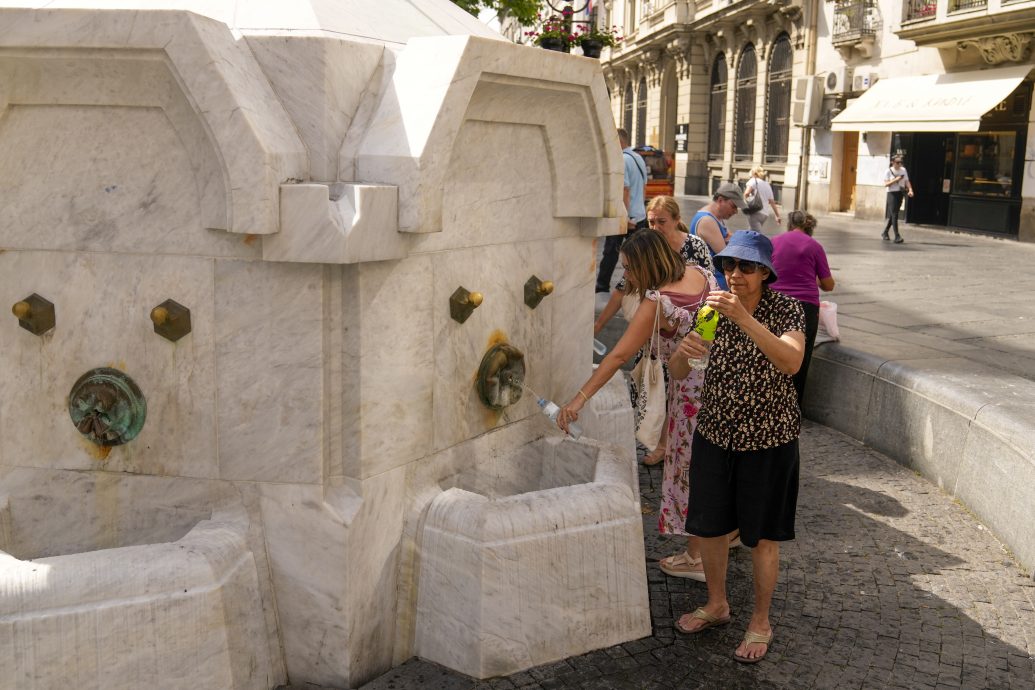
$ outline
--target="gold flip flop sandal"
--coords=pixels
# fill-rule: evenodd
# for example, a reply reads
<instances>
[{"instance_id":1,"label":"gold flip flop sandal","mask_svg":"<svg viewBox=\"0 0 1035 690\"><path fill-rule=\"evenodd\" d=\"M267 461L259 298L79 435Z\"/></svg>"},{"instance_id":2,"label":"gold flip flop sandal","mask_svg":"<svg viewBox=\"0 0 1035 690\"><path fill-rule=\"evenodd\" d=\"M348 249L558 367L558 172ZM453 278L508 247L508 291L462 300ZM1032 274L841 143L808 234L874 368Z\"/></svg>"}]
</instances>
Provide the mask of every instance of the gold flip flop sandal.
<instances>
[{"instance_id":1,"label":"gold flip flop sandal","mask_svg":"<svg viewBox=\"0 0 1035 690\"><path fill-rule=\"evenodd\" d=\"M766 644L766 650L761 656L754 658L747 657L739 655L734 651L733 657L737 662L745 664L754 664L760 662L768 653L773 637L772 631L767 635L753 632L748 630L746 631L743 639L743 643L748 644Z\"/></svg>"},{"instance_id":2,"label":"gold flip flop sandal","mask_svg":"<svg viewBox=\"0 0 1035 690\"><path fill-rule=\"evenodd\" d=\"M681 633L691 635L700 633L712 627L718 627L730 623L731 619L731 615L721 618L714 616L700 607L691 613L680 617L675 624L676 629ZM685 627L679 623L687 615L693 618L705 621L704 625L692 630Z\"/></svg>"}]
</instances>

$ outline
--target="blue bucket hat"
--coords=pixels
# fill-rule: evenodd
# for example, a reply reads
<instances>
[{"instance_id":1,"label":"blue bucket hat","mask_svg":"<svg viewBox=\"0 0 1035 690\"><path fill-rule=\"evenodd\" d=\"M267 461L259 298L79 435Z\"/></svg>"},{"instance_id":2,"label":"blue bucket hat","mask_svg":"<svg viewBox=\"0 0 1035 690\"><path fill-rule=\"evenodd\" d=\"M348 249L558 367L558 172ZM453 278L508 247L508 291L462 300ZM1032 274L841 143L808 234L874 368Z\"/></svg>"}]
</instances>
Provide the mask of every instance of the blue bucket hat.
<instances>
[{"instance_id":1,"label":"blue bucket hat","mask_svg":"<svg viewBox=\"0 0 1035 690\"><path fill-rule=\"evenodd\" d=\"M758 263L769 269L769 276L764 282L768 284L776 280L777 276L772 264L772 256L773 246L768 237L756 231L750 230L742 230L732 234L726 247L714 255L715 263L718 268L720 258L727 257Z\"/></svg>"}]
</instances>

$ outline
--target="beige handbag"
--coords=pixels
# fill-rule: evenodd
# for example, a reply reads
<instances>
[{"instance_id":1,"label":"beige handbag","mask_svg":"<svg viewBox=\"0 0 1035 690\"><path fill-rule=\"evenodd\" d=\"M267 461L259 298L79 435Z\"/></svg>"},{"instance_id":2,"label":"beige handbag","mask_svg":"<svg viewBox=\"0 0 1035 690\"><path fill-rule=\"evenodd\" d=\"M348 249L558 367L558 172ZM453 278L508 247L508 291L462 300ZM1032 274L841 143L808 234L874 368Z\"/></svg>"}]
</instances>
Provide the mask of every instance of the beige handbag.
<instances>
[{"instance_id":1,"label":"beige handbag","mask_svg":"<svg viewBox=\"0 0 1035 690\"><path fill-rule=\"evenodd\" d=\"M660 337L659 333L661 305L659 296L655 316L654 323L648 350L633 369L633 380L637 386L636 409L637 424L635 437L638 441L652 451L659 443L667 416L667 394L662 363L659 353Z\"/></svg>"}]
</instances>

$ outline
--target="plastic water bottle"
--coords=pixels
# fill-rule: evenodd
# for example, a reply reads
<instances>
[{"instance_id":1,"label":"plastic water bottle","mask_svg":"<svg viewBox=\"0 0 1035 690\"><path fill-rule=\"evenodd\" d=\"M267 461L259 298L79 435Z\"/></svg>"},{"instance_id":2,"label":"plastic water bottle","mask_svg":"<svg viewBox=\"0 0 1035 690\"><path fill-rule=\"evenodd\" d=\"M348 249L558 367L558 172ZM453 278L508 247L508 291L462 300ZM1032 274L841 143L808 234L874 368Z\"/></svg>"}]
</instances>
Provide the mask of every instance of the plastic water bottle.
<instances>
[{"instance_id":1,"label":"plastic water bottle","mask_svg":"<svg viewBox=\"0 0 1035 690\"><path fill-rule=\"evenodd\" d=\"M694 330L710 348L713 340L714 340L719 319L719 312L707 305L703 305L697 314ZM702 369L707 367L710 355L707 351L701 358L691 358L687 360L691 367L697 369Z\"/></svg>"},{"instance_id":2,"label":"plastic water bottle","mask_svg":"<svg viewBox=\"0 0 1035 690\"><path fill-rule=\"evenodd\" d=\"M560 408L553 402L540 397L536 403L541 409L543 414L551 420L555 425L560 411ZM575 422L568 423L568 433L573 439L578 440L582 434L582 428Z\"/></svg>"},{"instance_id":3,"label":"plastic water bottle","mask_svg":"<svg viewBox=\"0 0 1035 690\"><path fill-rule=\"evenodd\" d=\"M607 346L600 341L594 338L593 341L593 350L597 355L602 356L606 354L607 350Z\"/></svg>"}]
</instances>

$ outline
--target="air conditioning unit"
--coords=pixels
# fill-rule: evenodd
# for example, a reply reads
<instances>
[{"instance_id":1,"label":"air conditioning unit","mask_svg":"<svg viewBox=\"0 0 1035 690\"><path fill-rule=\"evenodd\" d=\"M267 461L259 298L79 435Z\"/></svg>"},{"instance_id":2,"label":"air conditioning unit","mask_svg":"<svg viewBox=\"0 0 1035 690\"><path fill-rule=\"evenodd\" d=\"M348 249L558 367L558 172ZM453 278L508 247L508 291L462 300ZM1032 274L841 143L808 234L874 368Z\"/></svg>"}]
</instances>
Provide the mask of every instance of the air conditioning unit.
<instances>
[{"instance_id":1,"label":"air conditioning unit","mask_svg":"<svg viewBox=\"0 0 1035 690\"><path fill-rule=\"evenodd\" d=\"M831 71L826 74L824 86L827 94L840 94L848 92L852 90L852 77L853 71L851 67L845 66L841 67Z\"/></svg>"},{"instance_id":2,"label":"air conditioning unit","mask_svg":"<svg viewBox=\"0 0 1035 690\"><path fill-rule=\"evenodd\" d=\"M853 92L861 92L866 90L872 86L879 79L879 75L876 73L865 73L861 74L854 74L852 80Z\"/></svg>"},{"instance_id":3,"label":"air conditioning unit","mask_svg":"<svg viewBox=\"0 0 1035 690\"><path fill-rule=\"evenodd\" d=\"M791 113L792 125L810 127L814 125L818 117L824 94L824 86L820 77L812 76L795 78L792 96Z\"/></svg>"}]
</instances>

